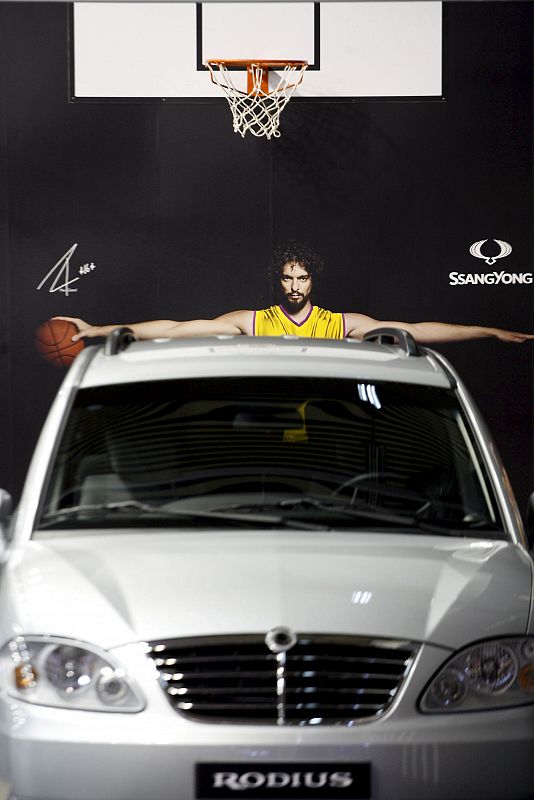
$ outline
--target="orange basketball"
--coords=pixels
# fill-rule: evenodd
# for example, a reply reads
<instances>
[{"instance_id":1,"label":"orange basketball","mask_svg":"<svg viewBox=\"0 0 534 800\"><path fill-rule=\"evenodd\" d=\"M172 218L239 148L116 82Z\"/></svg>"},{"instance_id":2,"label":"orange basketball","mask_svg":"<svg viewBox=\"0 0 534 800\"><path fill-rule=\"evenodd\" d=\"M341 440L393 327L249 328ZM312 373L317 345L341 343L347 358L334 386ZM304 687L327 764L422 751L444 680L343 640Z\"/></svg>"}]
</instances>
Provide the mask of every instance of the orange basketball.
<instances>
[{"instance_id":1,"label":"orange basketball","mask_svg":"<svg viewBox=\"0 0 534 800\"><path fill-rule=\"evenodd\" d=\"M47 361L58 367L70 365L76 356L83 348L84 344L83 340L72 342L72 336L77 332L77 328L73 323L63 320L53 319L49 319L38 327L35 334L35 340L36 348Z\"/></svg>"}]
</instances>

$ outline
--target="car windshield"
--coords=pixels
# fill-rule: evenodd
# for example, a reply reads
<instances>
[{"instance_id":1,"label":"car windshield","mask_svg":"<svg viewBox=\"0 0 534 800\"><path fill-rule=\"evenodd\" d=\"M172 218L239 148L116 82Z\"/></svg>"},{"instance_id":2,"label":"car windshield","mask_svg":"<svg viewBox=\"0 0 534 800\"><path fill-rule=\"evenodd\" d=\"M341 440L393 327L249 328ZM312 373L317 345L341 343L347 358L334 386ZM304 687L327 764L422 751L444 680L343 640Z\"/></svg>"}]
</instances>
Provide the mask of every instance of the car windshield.
<instances>
[{"instance_id":1,"label":"car windshield","mask_svg":"<svg viewBox=\"0 0 534 800\"><path fill-rule=\"evenodd\" d=\"M327 530L398 530L474 536L504 536L492 490L467 423L453 390L391 382L364 383L353 379L290 377L238 377L144 382L79 390L59 446L37 526L43 532L127 527L222 528L234 527Z\"/></svg>"}]
</instances>

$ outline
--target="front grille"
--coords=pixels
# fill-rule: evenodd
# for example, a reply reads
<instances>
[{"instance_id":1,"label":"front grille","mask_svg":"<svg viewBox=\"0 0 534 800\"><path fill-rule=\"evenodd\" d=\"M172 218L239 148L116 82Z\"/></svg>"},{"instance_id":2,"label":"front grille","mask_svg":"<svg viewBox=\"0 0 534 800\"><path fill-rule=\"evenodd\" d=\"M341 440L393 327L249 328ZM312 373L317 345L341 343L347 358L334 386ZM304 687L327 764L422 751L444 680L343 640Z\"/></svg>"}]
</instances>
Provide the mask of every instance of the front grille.
<instances>
[{"instance_id":1,"label":"front grille","mask_svg":"<svg viewBox=\"0 0 534 800\"><path fill-rule=\"evenodd\" d=\"M250 724L304 725L309 724L346 724L367 721L381 716L394 700L414 660L417 646L413 643L357 637L300 634L296 644L284 653L272 653L267 646L263 635L217 636L150 643L150 654L158 670L161 684L174 708L182 714L199 721Z\"/></svg>"}]
</instances>

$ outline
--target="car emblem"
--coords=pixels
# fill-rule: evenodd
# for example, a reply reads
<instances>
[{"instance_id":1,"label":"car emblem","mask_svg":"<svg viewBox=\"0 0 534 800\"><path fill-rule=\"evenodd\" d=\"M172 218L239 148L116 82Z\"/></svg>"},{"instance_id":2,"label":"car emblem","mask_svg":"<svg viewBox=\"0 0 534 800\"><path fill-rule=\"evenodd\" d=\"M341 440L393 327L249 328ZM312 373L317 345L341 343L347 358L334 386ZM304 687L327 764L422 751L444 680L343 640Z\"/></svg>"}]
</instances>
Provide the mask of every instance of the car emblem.
<instances>
[{"instance_id":1,"label":"car emblem","mask_svg":"<svg viewBox=\"0 0 534 800\"><path fill-rule=\"evenodd\" d=\"M272 629L265 635L265 643L271 652L276 653L282 653L287 651L293 647L297 642L297 635L288 628L281 626Z\"/></svg>"},{"instance_id":2,"label":"car emblem","mask_svg":"<svg viewBox=\"0 0 534 800\"><path fill-rule=\"evenodd\" d=\"M496 239L492 240L499 246L500 250L499 254L493 257L487 257L482 254L481 247L489 240L485 239L474 243L470 248L471 255L484 260L489 266L493 265L496 261L509 255L512 251L511 245L507 242Z\"/></svg>"}]
</instances>

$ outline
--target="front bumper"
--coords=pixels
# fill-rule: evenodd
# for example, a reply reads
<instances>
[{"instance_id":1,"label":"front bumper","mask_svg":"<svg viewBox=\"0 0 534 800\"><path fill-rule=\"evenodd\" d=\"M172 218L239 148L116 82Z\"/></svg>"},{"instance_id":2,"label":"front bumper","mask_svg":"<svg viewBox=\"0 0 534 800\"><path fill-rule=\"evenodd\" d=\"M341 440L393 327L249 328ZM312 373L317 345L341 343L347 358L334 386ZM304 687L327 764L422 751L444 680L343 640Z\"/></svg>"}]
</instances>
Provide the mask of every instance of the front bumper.
<instances>
[{"instance_id":1,"label":"front bumper","mask_svg":"<svg viewBox=\"0 0 534 800\"><path fill-rule=\"evenodd\" d=\"M3 779L11 785L15 800L195 800L195 764L210 762L220 763L222 771L230 763L250 764L250 771L281 769L290 763L308 764L311 770L317 763L331 762L337 770L346 765L369 763L371 770L371 800L526 800L534 796L534 706L495 712L433 716L393 714L379 721L350 728L343 727L289 728L201 724L184 720L172 710L163 695L138 714L116 714L74 711L30 706L0 697L0 754ZM249 796L238 790L232 793L238 798ZM272 795L287 800L286 794Z\"/></svg>"}]
</instances>

